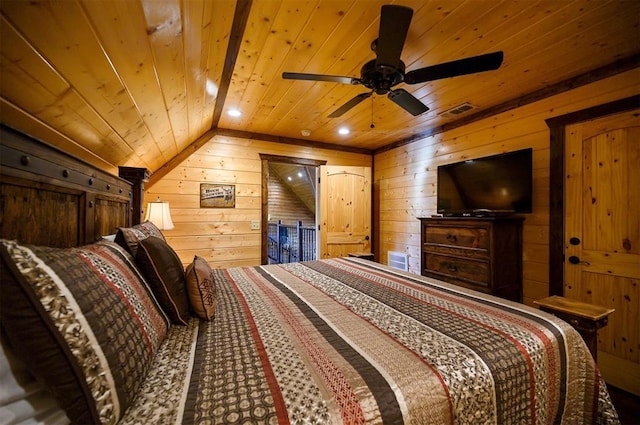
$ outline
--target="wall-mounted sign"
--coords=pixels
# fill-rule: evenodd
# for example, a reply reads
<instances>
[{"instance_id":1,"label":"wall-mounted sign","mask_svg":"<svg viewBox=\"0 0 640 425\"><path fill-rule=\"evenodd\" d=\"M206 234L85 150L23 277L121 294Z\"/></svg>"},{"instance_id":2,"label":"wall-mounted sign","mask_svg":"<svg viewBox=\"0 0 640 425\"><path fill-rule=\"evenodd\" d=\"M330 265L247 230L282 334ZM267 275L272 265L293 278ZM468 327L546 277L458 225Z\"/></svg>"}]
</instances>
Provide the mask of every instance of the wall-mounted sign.
<instances>
[{"instance_id":1,"label":"wall-mounted sign","mask_svg":"<svg viewBox=\"0 0 640 425\"><path fill-rule=\"evenodd\" d=\"M235 185L208 184L202 183L200 185L200 207L207 208L235 208Z\"/></svg>"}]
</instances>

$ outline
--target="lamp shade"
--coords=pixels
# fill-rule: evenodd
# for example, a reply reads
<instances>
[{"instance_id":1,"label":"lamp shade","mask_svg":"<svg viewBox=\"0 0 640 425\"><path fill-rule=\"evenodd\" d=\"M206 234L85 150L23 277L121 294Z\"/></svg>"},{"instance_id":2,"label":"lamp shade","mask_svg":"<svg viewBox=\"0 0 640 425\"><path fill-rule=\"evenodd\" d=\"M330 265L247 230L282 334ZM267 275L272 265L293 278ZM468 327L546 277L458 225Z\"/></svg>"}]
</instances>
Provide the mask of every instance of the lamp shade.
<instances>
[{"instance_id":1,"label":"lamp shade","mask_svg":"<svg viewBox=\"0 0 640 425\"><path fill-rule=\"evenodd\" d=\"M158 199L157 201L148 203L145 218L146 221L150 221L155 225L161 230L169 230L175 228L171 218L169 206L169 202L163 202Z\"/></svg>"}]
</instances>

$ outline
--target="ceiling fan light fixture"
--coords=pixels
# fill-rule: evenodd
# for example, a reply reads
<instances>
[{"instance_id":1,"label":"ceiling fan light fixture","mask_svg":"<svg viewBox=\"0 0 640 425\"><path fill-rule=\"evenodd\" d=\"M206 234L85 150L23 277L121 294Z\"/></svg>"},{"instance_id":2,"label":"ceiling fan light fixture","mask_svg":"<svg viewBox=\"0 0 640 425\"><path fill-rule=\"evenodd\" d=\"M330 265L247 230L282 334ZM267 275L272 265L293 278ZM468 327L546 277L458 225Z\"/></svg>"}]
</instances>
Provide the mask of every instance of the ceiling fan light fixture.
<instances>
[{"instance_id":1,"label":"ceiling fan light fixture","mask_svg":"<svg viewBox=\"0 0 640 425\"><path fill-rule=\"evenodd\" d=\"M359 78L354 77L290 72L283 72L282 77L286 79L331 82L364 86L371 91L356 95L330 114L327 118L338 118L375 93L379 95L386 95L396 104L415 117L426 112L430 109L411 93L401 88L393 89L397 85L403 83L411 85L447 78L494 70L501 66L504 56L502 51L474 56L411 70L406 72L405 65L401 58L402 53L413 15L413 10L408 7L389 4L381 7L378 37L370 44L376 58L365 63L361 69Z\"/></svg>"}]
</instances>

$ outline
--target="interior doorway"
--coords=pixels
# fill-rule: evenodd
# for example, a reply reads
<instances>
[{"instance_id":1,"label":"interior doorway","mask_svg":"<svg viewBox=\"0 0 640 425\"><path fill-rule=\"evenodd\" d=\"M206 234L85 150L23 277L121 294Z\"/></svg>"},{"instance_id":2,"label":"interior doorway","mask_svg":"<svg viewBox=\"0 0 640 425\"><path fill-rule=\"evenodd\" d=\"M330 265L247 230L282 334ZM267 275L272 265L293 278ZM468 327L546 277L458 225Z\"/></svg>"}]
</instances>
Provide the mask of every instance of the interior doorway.
<instances>
[{"instance_id":1,"label":"interior doorway","mask_svg":"<svg viewBox=\"0 0 640 425\"><path fill-rule=\"evenodd\" d=\"M317 201L317 167L285 163L269 162L268 185L269 198L267 203L268 225L267 238L268 264L279 264L313 260L317 259L316 205Z\"/></svg>"},{"instance_id":2,"label":"interior doorway","mask_svg":"<svg viewBox=\"0 0 640 425\"><path fill-rule=\"evenodd\" d=\"M317 171L320 166L327 163L323 160L317 160L261 154L262 166L262 245L261 264L304 261L318 258L317 215L318 196L317 185Z\"/></svg>"}]
</instances>

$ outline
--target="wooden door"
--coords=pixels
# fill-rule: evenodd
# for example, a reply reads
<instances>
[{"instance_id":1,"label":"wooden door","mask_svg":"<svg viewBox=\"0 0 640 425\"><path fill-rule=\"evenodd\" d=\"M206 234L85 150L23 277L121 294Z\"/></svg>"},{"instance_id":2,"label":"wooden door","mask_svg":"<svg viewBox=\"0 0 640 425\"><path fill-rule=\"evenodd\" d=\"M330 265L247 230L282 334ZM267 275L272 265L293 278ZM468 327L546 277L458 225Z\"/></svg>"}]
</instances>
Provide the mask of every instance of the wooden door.
<instances>
[{"instance_id":1,"label":"wooden door","mask_svg":"<svg viewBox=\"0 0 640 425\"><path fill-rule=\"evenodd\" d=\"M319 201L320 213L320 258L331 258L345 256L350 252L371 252L371 167L320 166L320 197Z\"/></svg>"},{"instance_id":2,"label":"wooden door","mask_svg":"<svg viewBox=\"0 0 640 425\"><path fill-rule=\"evenodd\" d=\"M640 117L637 110L582 123L571 125L566 128L565 236L564 293L566 297L616 309L609 319L609 324L598 332L598 363L605 380L611 384L640 395Z\"/></svg>"}]
</instances>

